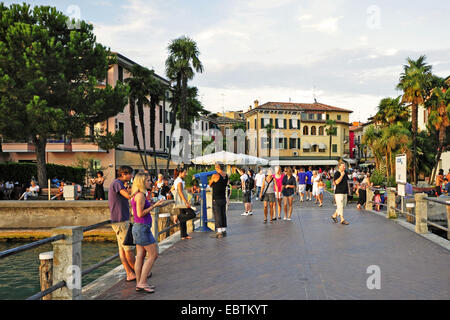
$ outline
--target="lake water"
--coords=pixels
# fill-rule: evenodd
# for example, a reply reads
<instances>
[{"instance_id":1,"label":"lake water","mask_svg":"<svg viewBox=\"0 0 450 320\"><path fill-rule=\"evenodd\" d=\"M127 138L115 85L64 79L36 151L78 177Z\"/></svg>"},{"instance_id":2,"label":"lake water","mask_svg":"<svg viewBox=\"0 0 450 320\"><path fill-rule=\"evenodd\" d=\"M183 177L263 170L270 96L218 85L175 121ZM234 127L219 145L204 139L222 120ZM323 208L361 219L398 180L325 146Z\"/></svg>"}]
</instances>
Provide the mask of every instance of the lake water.
<instances>
[{"instance_id":1,"label":"lake water","mask_svg":"<svg viewBox=\"0 0 450 320\"><path fill-rule=\"evenodd\" d=\"M0 300L22 300L31 296L40 291L39 268L40 263L39 258L39 254L45 252L52 251L52 244L48 244L32 249L0 260ZM83 242L82 247L82 270L83 270L101 261L118 253L117 242ZM85 286L99 277L120 265L120 259L119 257L82 278L82 285ZM6 250L26 244L27 243L0 243L0 251Z\"/></svg>"}]
</instances>

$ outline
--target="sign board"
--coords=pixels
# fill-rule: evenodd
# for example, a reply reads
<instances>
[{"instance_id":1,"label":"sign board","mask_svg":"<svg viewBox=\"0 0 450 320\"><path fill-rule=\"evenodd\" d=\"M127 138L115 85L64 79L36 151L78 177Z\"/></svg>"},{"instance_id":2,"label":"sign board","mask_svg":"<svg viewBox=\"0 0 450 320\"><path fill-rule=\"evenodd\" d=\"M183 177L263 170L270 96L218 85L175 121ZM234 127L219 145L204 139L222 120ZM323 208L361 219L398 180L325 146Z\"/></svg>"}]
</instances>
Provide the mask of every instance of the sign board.
<instances>
[{"instance_id":1,"label":"sign board","mask_svg":"<svg viewBox=\"0 0 450 320\"><path fill-rule=\"evenodd\" d=\"M407 159L406 155L401 155L396 157L396 182L402 184L406 184L407 182Z\"/></svg>"},{"instance_id":2,"label":"sign board","mask_svg":"<svg viewBox=\"0 0 450 320\"><path fill-rule=\"evenodd\" d=\"M403 184L398 184L397 186L398 190L397 191L399 196L404 196L402 197L406 196L405 191L405 185Z\"/></svg>"}]
</instances>

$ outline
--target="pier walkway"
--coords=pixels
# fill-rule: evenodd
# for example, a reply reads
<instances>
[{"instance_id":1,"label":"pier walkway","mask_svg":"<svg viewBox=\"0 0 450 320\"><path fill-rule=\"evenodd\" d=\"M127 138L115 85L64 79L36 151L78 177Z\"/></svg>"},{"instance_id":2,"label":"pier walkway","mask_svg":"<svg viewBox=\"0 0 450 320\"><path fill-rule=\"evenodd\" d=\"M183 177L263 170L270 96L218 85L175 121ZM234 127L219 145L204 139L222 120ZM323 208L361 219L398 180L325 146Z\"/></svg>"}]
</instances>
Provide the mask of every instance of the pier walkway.
<instances>
[{"instance_id":1,"label":"pier walkway","mask_svg":"<svg viewBox=\"0 0 450 320\"><path fill-rule=\"evenodd\" d=\"M192 233L193 239L178 242L162 253L156 262L149 283L156 286L155 294L146 294L135 291L135 283L120 282L96 298L109 300L146 299L194 300L198 299L237 300L255 299L259 300L352 299L450 299L450 251L386 218L365 210L358 211L355 204L349 204L345 210L344 216L351 224L347 226L333 223L330 217L335 208L331 202L331 194L325 194L325 206L321 208L313 205L312 201L300 203L296 197L291 221L278 220L274 223L263 224L262 202L254 201L254 216L241 216L243 204L230 204L228 214L228 236L221 239L211 239L208 233ZM373 272L368 273L369 266L378 266L380 273L380 289L368 289L367 283Z\"/></svg>"}]
</instances>

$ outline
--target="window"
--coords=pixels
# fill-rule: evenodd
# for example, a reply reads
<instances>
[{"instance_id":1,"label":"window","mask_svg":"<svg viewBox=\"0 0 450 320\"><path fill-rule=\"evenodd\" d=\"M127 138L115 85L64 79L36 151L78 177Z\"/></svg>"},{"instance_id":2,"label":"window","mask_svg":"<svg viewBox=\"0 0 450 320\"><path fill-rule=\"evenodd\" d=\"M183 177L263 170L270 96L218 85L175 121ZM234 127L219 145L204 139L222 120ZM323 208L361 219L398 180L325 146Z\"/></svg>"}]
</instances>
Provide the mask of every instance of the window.
<instances>
[{"instance_id":1,"label":"window","mask_svg":"<svg viewBox=\"0 0 450 320\"><path fill-rule=\"evenodd\" d=\"M257 119L255 119L254 121L255 131L257 128Z\"/></svg>"},{"instance_id":2,"label":"window","mask_svg":"<svg viewBox=\"0 0 450 320\"><path fill-rule=\"evenodd\" d=\"M312 114L308 114L308 119L310 120L314 120L314 114L310 113Z\"/></svg>"},{"instance_id":3,"label":"window","mask_svg":"<svg viewBox=\"0 0 450 320\"><path fill-rule=\"evenodd\" d=\"M324 133L324 127L322 126L320 127L319 128L319 135L322 135L323 137Z\"/></svg>"},{"instance_id":4,"label":"window","mask_svg":"<svg viewBox=\"0 0 450 320\"><path fill-rule=\"evenodd\" d=\"M317 127L313 126L311 128L311 135L316 135L316 128Z\"/></svg>"},{"instance_id":5,"label":"window","mask_svg":"<svg viewBox=\"0 0 450 320\"><path fill-rule=\"evenodd\" d=\"M289 149L294 149L298 148L296 146L297 139L295 138L290 138L289 141Z\"/></svg>"},{"instance_id":6,"label":"window","mask_svg":"<svg viewBox=\"0 0 450 320\"><path fill-rule=\"evenodd\" d=\"M341 115L337 115L337 120L341 120Z\"/></svg>"},{"instance_id":7,"label":"window","mask_svg":"<svg viewBox=\"0 0 450 320\"><path fill-rule=\"evenodd\" d=\"M318 150L318 146L317 145L313 145L312 148L312 152L317 152Z\"/></svg>"},{"instance_id":8,"label":"window","mask_svg":"<svg viewBox=\"0 0 450 320\"><path fill-rule=\"evenodd\" d=\"M322 115L323 114L319 113L317 115L317 120L322 120Z\"/></svg>"},{"instance_id":9,"label":"window","mask_svg":"<svg viewBox=\"0 0 450 320\"><path fill-rule=\"evenodd\" d=\"M308 135L308 128L309 127L305 126L303 128L303 135Z\"/></svg>"},{"instance_id":10,"label":"window","mask_svg":"<svg viewBox=\"0 0 450 320\"><path fill-rule=\"evenodd\" d=\"M332 147L332 151L333 153L337 153L337 144L333 144Z\"/></svg>"},{"instance_id":11,"label":"window","mask_svg":"<svg viewBox=\"0 0 450 320\"><path fill-rule=\"evenodd\" d=\"M307 120L307 114L305 113L301 113L301 120Z\"/></svg>"},{"instance_id":12,"label":"window","mask_svg":"<svg viewBox=\"0 0 450 320\"><path fill-rule=\"evenodd\" d=\"M275 140L277 144L276 145L276 149L288 149L286 148L287 146L287 138L276 138L276 140Z\"/></svg>"},{"instance_id":13,"label":"window","mask_svg":"<svg viewBox=\"0 0 450 320\"><path fill-rule=\"evenodd\" d=\"M122 122L120 122L118 123L119 127L119 132L122 132L122 139L121 144L124 144L124 123Z\"/></svg>"},{"instance_id":14,"label":"window","mask_svg":"<svg viewBox=\"0 0 450 320\"><path fill-rule=\"evenodd\" d=\"M329 120L330 118L329 114L326 114L326 120Z\"/></svg>"},{"instance_id":15,"label":"window","mask_svg":"<svg viewBox=\"0 0 450 320\"><path fill-rule=\"evenodd\" d=\"M262 138L261 139L261 148L263 149L267 149L271 148L271 144L269 139L265 137L264 137Z\"/></svg>"}]
</instances>

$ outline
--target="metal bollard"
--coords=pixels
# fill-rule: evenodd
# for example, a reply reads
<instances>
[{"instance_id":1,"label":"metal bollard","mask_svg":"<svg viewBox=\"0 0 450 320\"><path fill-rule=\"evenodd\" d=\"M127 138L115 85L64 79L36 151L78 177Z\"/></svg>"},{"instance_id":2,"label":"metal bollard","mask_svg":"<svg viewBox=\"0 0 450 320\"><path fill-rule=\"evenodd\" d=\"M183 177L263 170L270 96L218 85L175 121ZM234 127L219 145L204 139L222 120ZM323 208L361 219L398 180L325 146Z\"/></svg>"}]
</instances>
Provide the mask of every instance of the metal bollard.
<instances>
[{"instance_id":1,"label":"metal bollard","mask_svg":"<svg viewBox=\"0 0 450 320\"><path fill-rule=\"evenodd\" d=\"M415 221L416 219L415 229L416 233L424 234L428 233L427 217L427 213L428 205L427 201L425 198L428 196L424 193L420 193L422 194L415 194L415 199L416 203L415 208L416 208L415 213Z\"/></svg>"}]
</instances>

